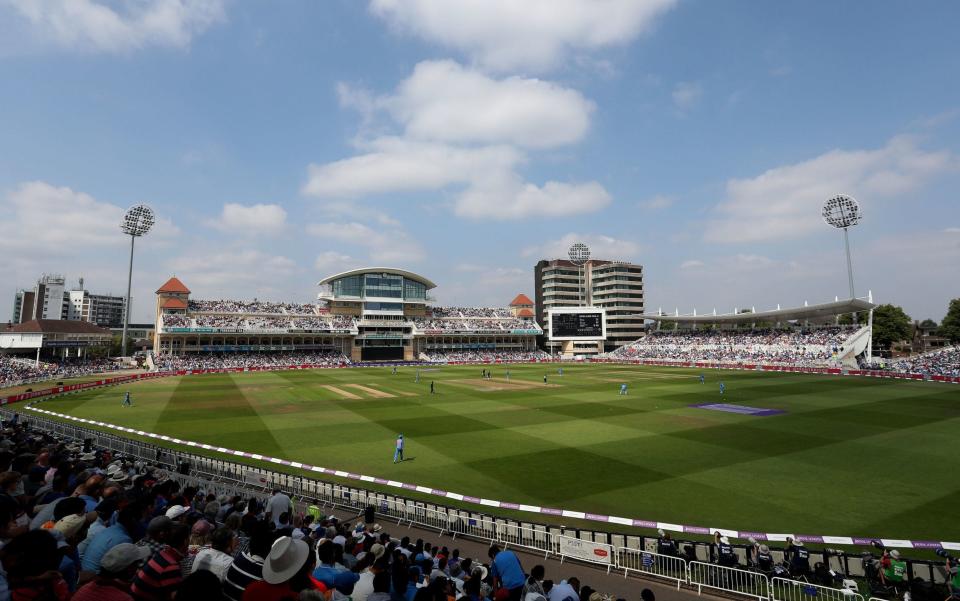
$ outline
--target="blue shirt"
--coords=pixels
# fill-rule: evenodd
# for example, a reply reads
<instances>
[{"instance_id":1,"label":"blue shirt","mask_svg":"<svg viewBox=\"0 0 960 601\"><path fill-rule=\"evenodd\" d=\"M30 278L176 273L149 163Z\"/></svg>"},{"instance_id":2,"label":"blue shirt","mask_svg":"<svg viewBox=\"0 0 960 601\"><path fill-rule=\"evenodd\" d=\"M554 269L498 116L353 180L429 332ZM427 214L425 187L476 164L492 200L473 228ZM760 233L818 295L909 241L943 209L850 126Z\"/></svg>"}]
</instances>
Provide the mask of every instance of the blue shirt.
<instances>
[{"instance_id":1,"label":"blue shirt","mask_svg":"<svg viewBox=\"0 0 960 601\"><path fill-rule=\"evenodd\" d=\"M491 565L491 572L493 576L499 578L504 588L509 589L513 589L521 587L525 584L526 578L519 560L513 552L508 550L503 550L496 555Z\"/></svg>"},{"instance_id":2,"label":"blue shirt","mask_svg":"<svg viewBox=\"0 0 960 601\"><path fill-rule=\"evenodd\" d=\"M339 569L334 566L320 564L313 573L313 577L317 580L322 582L330 589L335 588L343 594L348 595L352 593L354 586L359 579L359 575L344 569Z\"/></svg>"},{"instance_id":3,"label":"blue shirt","mask_svg":"<svg viewBox=\"0 0 960 601\"><path fill-rule=\"evenodd\" d=\"M121 524L116 524L105 529L94 537L89 543L81 560L83 570L95 573L99 571L101 558L112 548L122 543L132 543L133 541Z\"/></svg>"}]
</instances>

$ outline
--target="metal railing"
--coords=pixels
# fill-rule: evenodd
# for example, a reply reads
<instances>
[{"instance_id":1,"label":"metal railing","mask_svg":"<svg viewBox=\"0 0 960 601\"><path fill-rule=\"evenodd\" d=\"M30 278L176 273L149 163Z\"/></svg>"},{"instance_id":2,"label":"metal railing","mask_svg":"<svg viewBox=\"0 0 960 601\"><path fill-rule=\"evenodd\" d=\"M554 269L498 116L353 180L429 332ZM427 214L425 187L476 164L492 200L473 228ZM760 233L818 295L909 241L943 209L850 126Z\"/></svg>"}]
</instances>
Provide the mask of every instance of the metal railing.
<instances>
[{"instance_id":1,"label":"metal railing","mask_svg":"<svg viewBox=\"0 0 960 601\"><path fill-rule=\"evenodd\" d=\"M770 598L769 581L764 574L731 567L693 561L688 563L688 584L697 588L699 594L703 588L713 589L723 591L729 594L734 594L762 600Z\"/></svg>"},{"instance_id":2,"label":"metal railing","mask_svg":"<svg viewBox=\"0 0 960 601\"><path fill-rule=\"evenodd\" d=\"M863 601L863 597L854 591L846 589L837 589L809 583L776 577L771 580L769 597L770 601Z\"/></svg>"},{"instance_id":3,"label":"metal railing","mask_svg":"<svg viewBox=\"0 0 960 601\"><path fill-rule=\"evenodd\" d=\"M617 551L617 567L624 571L624 578L631 572L675 582L678 589L688 581L688 566L686 561L679 557L659 554L647 551L620 547Z\"/></svg>"}]
</instances>

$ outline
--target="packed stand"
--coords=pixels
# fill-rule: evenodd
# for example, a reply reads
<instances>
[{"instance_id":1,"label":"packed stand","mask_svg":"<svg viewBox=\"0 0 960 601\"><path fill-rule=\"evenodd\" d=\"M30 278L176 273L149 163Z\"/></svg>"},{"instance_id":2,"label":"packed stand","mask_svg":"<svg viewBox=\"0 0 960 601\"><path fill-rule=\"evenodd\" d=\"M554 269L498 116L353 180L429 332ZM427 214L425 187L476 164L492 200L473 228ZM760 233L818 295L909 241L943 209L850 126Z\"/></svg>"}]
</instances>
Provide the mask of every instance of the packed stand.
<instances>
[{"instance_id":1,"label":"packed stand","mask_svg":"<svg viewBox=\"0 0 960 601\"><path fill-rule=\"evenodd\" d=\"M292 323L292 327L296 329L313 330L349 330L355 328L355 321L351 316L339 316L317 317L307 317L295 318Z\"/></svg>"},{"instance_id":2,"label":"packed stand","mask_svg":"<svg viewBox=\"0 0 960 601\"><path fill-rule=\"evenodd\" d=\"M689 362L747 363L823 366L835 364L839 349L852 331L841 328L823 328L811 330L765 330L743 331L705 330L661 331L652 333L607 355L608 358L629 360L644 359Z\"/></svg>"},{"instance_id":3,"label":"packed stand","mask_svg":"<svg viewBox=\"0 0 960 601\"><path fill-rule=\"evenodd\" d=\"M188 328L193 327L193 320L185 314L164 314L162 317L162 324L164 328Z\"/></svg>"},{"instance_id":4,"label":"packed stand","mask_svg":"<svg viewBox=\"0 0 960 601\"><path fill-rule=\"evenodd\" d=\"M445 331L456 332L485 331L502 331L539 329L533 321L510 317L508 318L472 318L414 319L413 323L418 331Z\"/></svg>"},{"instance_id":5,"label":"packed stand","mask_svg":"<svg viewBox=\"0 0 960 601\"><path fill-rule=\"evenodd\" d=\"M312 365L332 367L351 364L350 360L341 353L333 351L326 352L276 353L267 354L253 353L212 354L196 355L158 355L153 358L158 371L171 371L213 369L254 368L281 368L293 365Z\"/></svg>"},{"instance_id":6,"label":"packed stand","mask_svg":"<svg viewBox=\"0 0 960 601\"><path fill-rule=\"evenodd\" d=\"M894 372L921 374L932 376L960 377L960 346L954 346L917 356L898 360L890 366Z\"/></svg>"},{"instance_id":7,"label":"packed stand","mask_svg":"<svg viewBox=\"0 0 960 601\"><path fill-rule=\"evenodd\" d=\"M479 362L522 362L545 361L550 359L550 355L542 350L536 349L523 351L515 350L462 351L437 352L421 353L421 359L428 362L439 363L455 363L462 362L466 363Z\"/></svg>"},{"instance_id":8,"label":"packed stand","mask_svg":"<svg viewBox=\"0 0 960 601\"><path fill-rule=\"evenodd\" d=\"M294 315L311 315L317 313L314 305L299 303L284 303L260 301L220 300L191 300L187 301L190 313L231 313L281 315L285 314Z\"/></svg>"},{"instance_id":9,"label":"packed stand","mask_svg":"<svg viewBox=\"0 0 960 601\"><path fill-rule=\"evenodd\" d=\"M514 317L509 308L463 307L433 307L431 312L433 317L442 317L447 318L451 317L460 318L507 318Z\"/></svg>"},{"instance_id":10,"label":"packed stand","mask_svg":"<svg viewBox=\"0 0 960 601\"><path fill-rule=\"evenodd\" d=\"M19 382L29 382L39 380L58 378L66 378L112 371L121 369L121 365L106 359L99 358L83 359L64 359L59 362L51 363L40 362L37 366L33 360L0 356L0 387L13 385Z\"/></svg>"},{"instance_id":11,"label":"packed stand","mask_svg":"<svg viewBox=\"0 0 960 601\"><path fill-rule=\"evenodd\" d=\"M217 495L193 486L182 487L175 477L156 466L77 443L68 443L27 428L15 418L4 423L0 446L0 600L105 601L156 601L160 600L253 601L351 600L356 601L605 601L609 599L573 578L550 581L542 564L526 570L517 554L493 544L483 559L462 556L460 551L426 541L394 538L377 523L373 505L358 514L356 524L319 513L301 513L285 493L277 489L267 498ZM652 601L648 590L641 598Z\"/></svg>"}]
</instances>

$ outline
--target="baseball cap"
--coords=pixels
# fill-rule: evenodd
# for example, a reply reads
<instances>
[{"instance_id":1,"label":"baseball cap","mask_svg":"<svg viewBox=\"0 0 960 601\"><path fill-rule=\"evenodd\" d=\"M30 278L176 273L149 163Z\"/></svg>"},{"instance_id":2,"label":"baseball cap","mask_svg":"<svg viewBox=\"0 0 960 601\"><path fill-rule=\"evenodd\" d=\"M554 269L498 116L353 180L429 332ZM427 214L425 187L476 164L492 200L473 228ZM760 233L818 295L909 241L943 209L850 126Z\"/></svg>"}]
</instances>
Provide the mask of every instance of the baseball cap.
<instances>
[{"instance_id":1,"label":"baseball cap","mask_svg":"<svg viewBox=\"0 0 960 601\"><path fill-rule=\"evenodd\" d=\"M77 535L77 534L87 522L85 515L68 515L57 521L53 528L63 534L65 538L70 538Z\"/></svg>"},{"instance_id":2,"label":"baseball cap","mask_svg":"<svg viewBox=\"0 0 960 601\"><path fill-rule=\"evenodd\" d=\"M173 520L178 518L188 511L184 506L180 505L174 505L167 509L165 516Z\"/></svg>"},{"instance_id":3,"label":"baseball cap","mask_svg":"<svg viewBox=\"0 0 960 601\"><path fill-rule=\"evenodd\" d=\"M720 540L722 544L729 544L729 540L727 536L722 536Z\"/></svg>"},{"instance_id":4,"label":"baseball cap","mask_svg":"<svg viewBox=\"0 0 960 601\"><path fill-rule=\"evenodd\" d=\"M895 549L890 552L890 554L891 556L896 559L899 559L900 555L899 551Z\"/></svg>"},{"instance_id":5,"label":"baseball cap","mask_svg":"<svg viewBox=\"0 0 960 601\"><path fill-rule=\"evenodd\" d=\"M128 543L122 543L110 549L102 558L100 563L101 569L110 572L119 572L129 567L132 563L145 561L151 554L150 548L145 546L141 547Z\"/></svg>"}]
</instances>

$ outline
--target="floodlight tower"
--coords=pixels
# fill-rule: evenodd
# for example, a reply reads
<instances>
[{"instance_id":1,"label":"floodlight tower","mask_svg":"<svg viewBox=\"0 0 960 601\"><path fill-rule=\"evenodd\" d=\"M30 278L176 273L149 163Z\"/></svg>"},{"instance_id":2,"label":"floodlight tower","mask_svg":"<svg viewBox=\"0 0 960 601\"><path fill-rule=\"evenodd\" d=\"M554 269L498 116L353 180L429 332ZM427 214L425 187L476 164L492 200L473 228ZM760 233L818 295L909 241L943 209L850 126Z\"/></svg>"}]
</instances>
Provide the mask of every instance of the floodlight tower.
<instances>
[{"instance_id":1,"label":"floodlight tower","mask_svg":"<svg viewBox=\"0 0 960 601\"><path fill-rule=\"evenodd\" d=\"M827 199L822 208L822 217L827 224L835 228L843 230L847 264L850 298L855 299L855 292L851 258L848 233L849 228L856 225L860 222L862 215L859 204L853 197L839 194Z\"/></svg>"},{"instance_id":2,"label":"floodlight tower","mask_svg":"<svg viewBox=\"0 0 960 601\"><path fill-rule=\"evenodd\" d=\"M590 257L590 251L587 245L581 242L576 242L568 250L569 261L578 267L580 274L580 283L579 288L581 305L585 304L585 285L583 267Z\"/></svg>"},{"instance_id":3,"label":"floodlight tower","mask_svg":"<svg viewBox=\"0 0 960 601\"><path fill-rule=\"evenodd\" d=\"M121 344L121 356L126 356L127 342L127 334L129 322L133 256L135 239L148 233L156 221L153 210L147 204L137 204L128 209L120 225L121 230L131 238L130 256L128 270L128 284L124 310L124 319Z\"/></svg>"}]
</instances>

